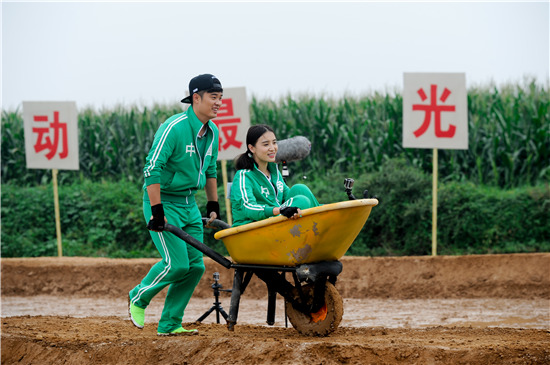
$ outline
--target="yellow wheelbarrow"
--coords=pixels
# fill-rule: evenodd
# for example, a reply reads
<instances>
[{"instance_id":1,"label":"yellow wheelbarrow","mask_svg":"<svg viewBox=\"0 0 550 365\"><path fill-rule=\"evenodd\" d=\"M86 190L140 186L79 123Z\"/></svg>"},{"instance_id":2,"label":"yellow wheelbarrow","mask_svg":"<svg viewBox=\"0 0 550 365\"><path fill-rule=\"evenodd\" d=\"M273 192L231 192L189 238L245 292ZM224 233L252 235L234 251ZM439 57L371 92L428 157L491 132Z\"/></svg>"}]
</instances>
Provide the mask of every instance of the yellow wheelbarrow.
<instances>
[{"instance_id":1,"label":"yellow wheelbarrow","mask_svg":"<svg viewBox=\"0 0 550 365\"><path fill-rule=\"evenodd\" d=\"M222 312L230 331L234 330L237 320L240 298L254 274L265 282L268 290L268 304L267 323L273 326L275 314L275 301L277 292L284 297L286 315L295 329L303 335L326 336L337 328L343 316L343 300L335 287L336 279L343 269L339 260L347 251L365 224L373 207L379 203L377 199L356 199L351 193L351 187L345 186L350 200L303 210L301 218L294 220L279 216L233 228L218 219L213 225L223 229L214 234L215 239L222 240L233 262L229 260L174 226L167 224L165 228L176 235L228 269L235 269L229 314ZM292 275L292 281L287 280L287 274Z\"/></svg>"}]
</instances>

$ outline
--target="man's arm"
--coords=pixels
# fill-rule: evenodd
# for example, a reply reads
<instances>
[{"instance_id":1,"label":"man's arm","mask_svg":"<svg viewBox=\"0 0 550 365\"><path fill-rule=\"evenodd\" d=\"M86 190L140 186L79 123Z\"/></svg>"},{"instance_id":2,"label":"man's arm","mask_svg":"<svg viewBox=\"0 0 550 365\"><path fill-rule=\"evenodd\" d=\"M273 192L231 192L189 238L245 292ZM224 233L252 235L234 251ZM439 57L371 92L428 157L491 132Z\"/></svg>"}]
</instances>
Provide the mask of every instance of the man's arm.
<instances>
[{"instance_id":1,"label":"man's arm","mask_svg":"<svg viewBox=\"0 0 550 365\"><path fill-rule=\"evenodd\" d=\"M152 206L162 203L161 202L160 184L156 183L158 184L152 184L148 186L147 187L147 191L151 205Z\"/></svg>"},{"instance_id":2,"label":"man's arm","mask_svg":"<svg viewBox=\"0 0 550 365\"><path fill-rule=\"evenodd\" d=\"M220 219L219 213L219 207L217 189L217 178L207 178L205 188L207 200L208 201L207 208L207 213L210 219L209 219L208 223L211 223L215 219ZM209 205L216 206L213 210L209 209Z\"/></svg>"},{"instance_id":3,"label":"man's arm","mask_svg":"<svg viewBox=\"0 0 550 365\"><path fill-rule=\"evenodd\" d=\"M147 186L147 191L151 205L152 215L149 222L147 227L150 230L159 232L164 230L164 225L167 220L166 219L161 201L160 184L152 184Z\"/></svg>"},{"instance_id":4,"label":"man's arm","mask_svg":"<svg viewBox=\"0 0 550 365\"><path fill-rule=\"evenodd\" d=\"M207 178L206 181L205 189L208 202L209 201L218 201L217 186L217 178Z\"/></svg>"}]
</instances>

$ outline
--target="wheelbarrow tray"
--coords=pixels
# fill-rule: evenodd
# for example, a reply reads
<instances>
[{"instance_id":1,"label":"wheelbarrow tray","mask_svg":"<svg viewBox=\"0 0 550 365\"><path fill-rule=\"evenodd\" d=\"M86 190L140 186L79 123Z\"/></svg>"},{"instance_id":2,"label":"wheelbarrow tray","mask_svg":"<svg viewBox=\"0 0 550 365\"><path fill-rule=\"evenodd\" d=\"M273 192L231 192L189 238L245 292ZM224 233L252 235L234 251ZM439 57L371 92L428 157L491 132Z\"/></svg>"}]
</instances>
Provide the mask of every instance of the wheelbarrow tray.
<instances>
[{"instance_id":1,"label":"wheelbarrow tray","mask_svg":"<svg viewBox=\"0 0 550 365\"><path fill-rule=\"evenodd\" d=\"M378 204L378 199L360 199L328 204L308 209L302 211L302 217L297 220L288 219L283 216L272 217L264 220L222 230L215 233L214 237L222 241L232 259L239 264L271 265L282 266L292 266L323 261L335 261L340 259L347 251L363 227L368 218L372 208Z\"/></svg>"}]
</instances>

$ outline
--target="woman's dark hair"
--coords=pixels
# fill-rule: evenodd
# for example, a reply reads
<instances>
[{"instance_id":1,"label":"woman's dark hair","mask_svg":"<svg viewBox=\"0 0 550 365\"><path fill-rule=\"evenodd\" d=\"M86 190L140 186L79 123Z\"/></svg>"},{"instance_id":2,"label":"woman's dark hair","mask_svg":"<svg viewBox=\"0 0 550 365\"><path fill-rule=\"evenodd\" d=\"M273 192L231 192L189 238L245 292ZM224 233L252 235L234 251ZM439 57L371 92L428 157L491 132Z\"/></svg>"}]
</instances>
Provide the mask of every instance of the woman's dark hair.
<instances>
[{"instance_id":1,"label":"woman's dark hair","mask_svg":"<svg viewBox=\"0 0 550 365\"><path fill-rule=\"evenodd\" d=\"M265 133L269 131L274 133L273 129L269 126L264 124L257 125L251 126L248 130L246 138L246 152L236 157L235 160L236 170L245 169L253 170L254 168L255 162L252 156L252 152L248 149L248 145L255 145L259 138Z\"/></svg>"}]
</instances>

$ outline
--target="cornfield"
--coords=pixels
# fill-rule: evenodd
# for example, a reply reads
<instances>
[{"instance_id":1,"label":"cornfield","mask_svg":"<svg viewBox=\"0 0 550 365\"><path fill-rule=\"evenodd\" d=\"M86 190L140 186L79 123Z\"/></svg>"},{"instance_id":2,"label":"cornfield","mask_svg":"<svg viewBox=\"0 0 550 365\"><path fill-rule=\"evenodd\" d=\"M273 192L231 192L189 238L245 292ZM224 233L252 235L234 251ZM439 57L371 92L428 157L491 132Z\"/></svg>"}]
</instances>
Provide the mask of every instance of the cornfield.
<instances>
[{"instance_id":1,"label":"cornfield","mask_svg":"<svg viewBox=\"0 0 550 365\"><path fill-rule=\"evenodd\" d=\"M277 101L252 99L250 104L251 124L267 123L274 128L279 139L300 135L306 136L312 143L312 150L307 159L295 163L294 168L304 174L322 178L335 172L355 175L378 171L385 161L403 156L411 165L431 174L432 168L432 151L424 149L406 149L402 147L402 95L375 93L364 97L343 97L339 99L305 96L295 98L288 96ZM550 179L550 133L549 114L550 94L548 86L531 81L521 85L487 86L468 89L469 129L469 150L439 150L439 178L444 181L470 181L478 184L505 188L536 184ZM61 183L88 179L94 181L122 179L141 183L144 160L157 128L166 118L181 111L181 106L176 104L168 106L157 105L151 108L130 107L96 111L89 109L79 111L80 171L66 171L59 175ZM2 110L2 183L33 185L48 182L52 174L46 170L27 170L25 160L23 122L21 112Z\"/></svg>"},{"instance_id":2,"label":"cornfield","mask_svg":"<svg viewBox=\"0 0 550 365\"><path fill-rule=\"evenodd\" d=\"M402 96L398 96L376 94L360 99L348 98L329 100L302 97L299 101L289 97L277 103L253 101L251 107L253 119L256 123L266 123L274 126L279 138L286 138L295 135L306 135L312 143L311 156L298 164L305 173L314 171L319 173L346 172L354 175L379 169L384 161L397 157L404 157L413 165L431 174L432 168L432 151L424 149L406 149L402 147ZM548 89L531 82L527 86L509 85L499 89L495 87L473 88L468 91L469 150L440 150L438 154L439 176L444 181L471 181L479 184L507 188L549 180L550 174L550 131L549 116L550 95Z\"/></svg>"}]
</instances>

